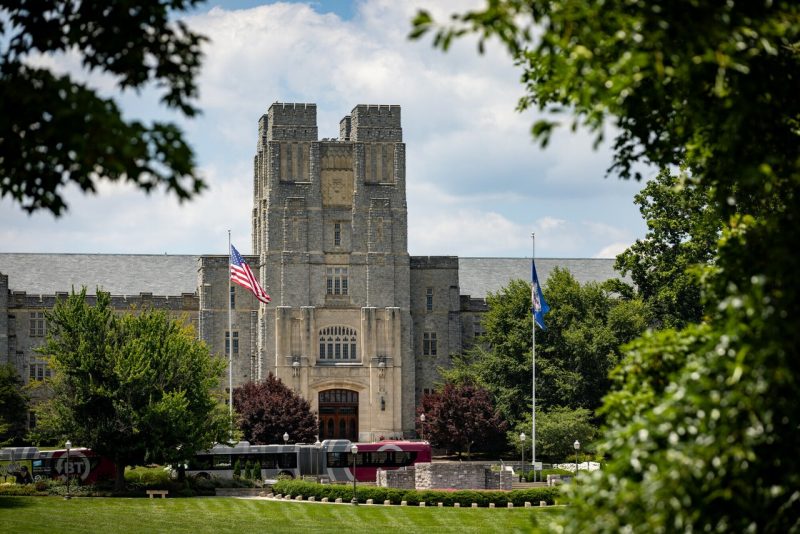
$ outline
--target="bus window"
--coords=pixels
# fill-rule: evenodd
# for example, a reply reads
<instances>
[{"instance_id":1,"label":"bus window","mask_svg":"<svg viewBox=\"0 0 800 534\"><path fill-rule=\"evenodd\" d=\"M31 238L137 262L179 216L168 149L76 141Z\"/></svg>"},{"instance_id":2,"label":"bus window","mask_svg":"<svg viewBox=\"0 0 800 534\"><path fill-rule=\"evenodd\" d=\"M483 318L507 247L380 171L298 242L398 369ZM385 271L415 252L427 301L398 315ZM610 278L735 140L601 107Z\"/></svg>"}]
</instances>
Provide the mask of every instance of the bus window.
<instances>
[{"instance_id":1,"label":"bus window","mask_svg":"<svg viewBox=\"0 0 800 534\"><path fill-rule=\"evenodd\" d=\"M330 468L335 468L348 467L349 465L348 461L350 454L345 452L328 452L327 455L327 466Z\"/></svg>"},{"instance_id":2,"label":"bus window","mask_svg":"<svg viewBox=\"0 0 800 534\"><path fill-rule=\"evenodd\" d=\"M213 459L214 469L223 469L230 468L232 464L231 463L231 455L214 455Z\"/></svg>"},{"instance_id":3,"label":"bus window","mask_svg":"<svg viewBox=\"0 0 800 534\"><path fill-rule=\"evenodd\" d=\"M212 468L213 464L211 455L198 455L189 459L188 465L190 470L208 470Z\"/></svg>"},{"instance_id":4,"label":"bus window","mask_svg":"<svg viewBox=\"0 0 800 534\"><path fill-rule=\"evenodd\" d=\"M294 453L281 453L279 460L279 468L297 468L297 455Z\"/></svg>"}]
</instances>

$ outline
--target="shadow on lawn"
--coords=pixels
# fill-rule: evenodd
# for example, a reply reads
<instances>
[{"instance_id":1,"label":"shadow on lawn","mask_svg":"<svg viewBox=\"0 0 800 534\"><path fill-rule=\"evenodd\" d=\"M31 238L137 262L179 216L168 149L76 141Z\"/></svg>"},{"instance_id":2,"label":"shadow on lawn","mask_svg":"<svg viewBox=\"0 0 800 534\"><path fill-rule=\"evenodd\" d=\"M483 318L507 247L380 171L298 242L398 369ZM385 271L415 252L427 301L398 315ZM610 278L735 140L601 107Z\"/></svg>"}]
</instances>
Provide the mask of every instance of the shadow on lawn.
<instances>
[{"instance_id":1,"label":"shadow on lawn","mask_svg":"<svg viewBox=\"0 0 800 534\"><path fill-rule=\"evenodd\" d=\"M6 509L23 508L31 506L27 499L21 499L11 496L0 496L0 510Z\"/></svg>"}]
</instances>

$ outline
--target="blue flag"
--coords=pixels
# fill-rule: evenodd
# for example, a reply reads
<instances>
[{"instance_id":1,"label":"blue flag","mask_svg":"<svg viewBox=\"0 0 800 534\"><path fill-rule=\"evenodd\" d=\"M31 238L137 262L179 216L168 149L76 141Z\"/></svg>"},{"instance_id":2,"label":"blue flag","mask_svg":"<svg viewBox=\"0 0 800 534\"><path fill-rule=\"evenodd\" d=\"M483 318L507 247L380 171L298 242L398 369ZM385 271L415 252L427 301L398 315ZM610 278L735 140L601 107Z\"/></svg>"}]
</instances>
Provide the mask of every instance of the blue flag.
<instances>
[{"instance_id":1,"label":"blue flag","mask_svg":"<svg viewBox=\"0 0 800 534\"><path fill-rule=\"evenodd\" d=\"M542 330L546 330L543 317L551 309L545 300L539 283L534 261L532 258L531 270L532 268L531 281L532 313L533 313L535 323L539 325Z\"/></svg>"}]
</instances>

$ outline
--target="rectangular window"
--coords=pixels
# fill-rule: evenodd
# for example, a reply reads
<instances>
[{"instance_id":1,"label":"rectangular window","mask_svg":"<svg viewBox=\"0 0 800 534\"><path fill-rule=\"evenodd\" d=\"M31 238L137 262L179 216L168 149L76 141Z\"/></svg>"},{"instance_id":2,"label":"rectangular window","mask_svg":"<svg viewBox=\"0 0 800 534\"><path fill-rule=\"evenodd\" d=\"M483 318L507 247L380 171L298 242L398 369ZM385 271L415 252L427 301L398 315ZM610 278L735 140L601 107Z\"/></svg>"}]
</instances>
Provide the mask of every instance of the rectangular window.
<instances>
[{"instance_id":1,"label":"rectangular window","mask_svg":"<svg viewBox=\"0 0 800 534\"><path fill-rule=\"evenodd\" d=\"M348 267L330 267L326 269L326 286L328 295L348 295Z\"/></svg>"},{"instance_id":2,"label":"rectangular window","mask_svg":"<svg viewBox=\"0 0 800 534\"><path fill-rule=\"evenodd\" d=\"M426 310L428 311L432 311L433 309L433 288L427 288L426 291Z\"/></svg>"},{"instance_id":3,"label":"rectangular window","mask_svg":"<svg viewBox=\"0 0 800 534\"><path fill-rule=\"evenodd\" d=\"M29 335L31 337L43 337L45 334L45 323L44 312L30 312Z\"/></svg>"},{"instance_id":4,"label":"rectangular window","mask_svg":"<svg viewBox=\"0 0 800 534\"><path fill-rule=\"evenodd\" d=\"M238 356L239 350L239 335L238 331L233 331L233 354ZM226 331L225 338L225 354L228 355L230 354L230 332Z\"/></svg>"},{"instance_id":5,"label":"rectangular window","mask_svg":"<svg viewBox=\"0 0 800 534\"><path fill-rule=\"evenodd\" d=\"M48 364L46 362L39 360L34 360L32 359L29 364L29 378L31 382L35 380L40 381L51 378L51 371Z\"/></svg>"},{"instance_id":6,"label":"rectangular window","mask_svg":"<svg viewBox=\"0 0 800 534\"><path fill-rule=\"evenodd\" d=\"M437 340L435 332L424 332L423 337L423 354L433 356L437 355Z\"/></svg>"},{"instance_id":7,"label":"rectangular window","mask_svg":"<svg viewBox=\"0 0 800 534\"><path fill-rule=\"evenodd\" d=\"M334 246L336 247L340 247L341 245L341 223L335 223L334 226Z\"/></svg>"},{"instance_id":8,"label":"rectangular window","mask_svg":"<svg viewBox=\"0 0 800 534\"><path fill-rule=\"evenodd\" d=\"M236 305L236 289L234 285L230 285L230 305L231 309L235 309Z\"/></svg>"}]
</instances>

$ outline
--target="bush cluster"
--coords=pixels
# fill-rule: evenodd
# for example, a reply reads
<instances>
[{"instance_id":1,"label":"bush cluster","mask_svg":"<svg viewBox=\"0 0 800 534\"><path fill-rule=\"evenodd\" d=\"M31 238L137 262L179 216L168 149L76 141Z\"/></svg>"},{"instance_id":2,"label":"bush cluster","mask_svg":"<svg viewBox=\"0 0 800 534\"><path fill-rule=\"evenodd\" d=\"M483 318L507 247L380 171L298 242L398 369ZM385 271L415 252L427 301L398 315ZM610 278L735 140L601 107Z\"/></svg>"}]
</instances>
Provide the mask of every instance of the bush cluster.
<instances>
[{"instance_id":1,"label":"bush cluster","mask_svg":"<svg viewBox=\"0 0 800 534\"><path fill-rule=\"evenodd\" d=\"M536 477L537 481L547 481L547 475L552 475L573 476L574 472L566 470L560 469L543 469ZM535 472L531 470L525 472L524 477L527 482L533 482Z\"/></svg>"},{"instance_id":2,"label":"bush cluster","mask_svg":"<svg viewBox=\"0 0 800 534\"><path fill-rule=\"evenodd\" d=\"M430 506L435 506L440 502L447 506L452 506L457 502L463 507L468 507L477 502L480 507L486 507L491 503L504 508L510 501L516 507L524 506L525 501L537 505L541 500L553 505L560 496L559 488L553 487L506 491L496 490L410 490L369 486L357 486L357 497L359 502L363 503L370 499L381 505L386 499L397 506L404 500L410 506L416 506L423 502ZM330 500L340 498L348 502L353 496L352 486L345 485L320 484L296 480L280 480L273 485L273 492L293 496L301 495L305 498L312 496L318 499L326 497Z\"/></svg>"}]
</instances>

